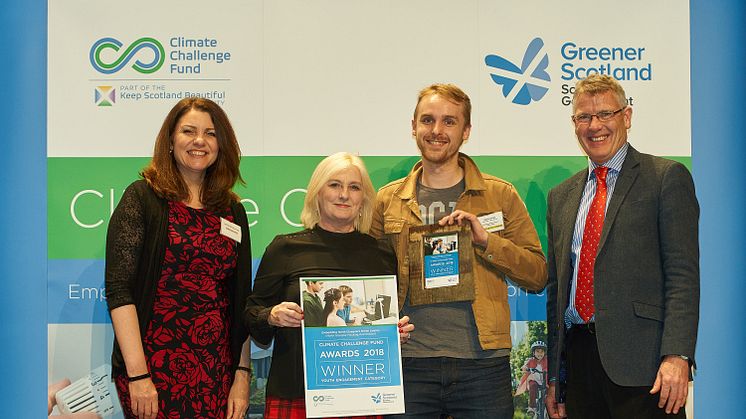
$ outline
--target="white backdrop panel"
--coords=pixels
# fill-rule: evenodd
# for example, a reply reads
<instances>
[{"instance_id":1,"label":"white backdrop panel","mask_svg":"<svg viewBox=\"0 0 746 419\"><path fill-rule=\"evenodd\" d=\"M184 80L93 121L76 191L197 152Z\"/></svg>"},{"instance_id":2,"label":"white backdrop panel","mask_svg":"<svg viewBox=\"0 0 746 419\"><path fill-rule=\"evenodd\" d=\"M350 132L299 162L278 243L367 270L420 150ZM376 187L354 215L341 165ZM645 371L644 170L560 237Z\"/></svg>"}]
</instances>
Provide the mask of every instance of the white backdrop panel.
<instances>
[{"instance_id":1,"label":"white backdrop panel","mask_svg":"<svg viewBox=\"0 0 746 419\"><path fill-rule=\"evenodd\" d=\"M132 100L123 94L158 87L169 92L223 92L222 102L234 124L245 155L324 155L344 149L367 155L417 155L410 133L411 115L418 89L432 82L455 82L471 95L474 106L472 140L463 150L474 155L580 155L572 135L564 90L577 80L563 80L571 69L605 66L615 69L643 70L641 80L622 80L635 109L630 139L643 151L663 155L690 156L689 19L688 2L629 0L624 7L628 10L641 9L644 13L620 13L617 5L585 1L506 3L492 0L453 2L443 0L389 1L304 1L300 0L231 2L220 8L207 8L193 0L178 2L147 2L139 0L115 11L116 18L91 20L80 16L112 16L113 2L70 0L49 3L49 156L150 156L153 140L164 115L177 99ZM538 56L547 55L549 82L513 74L521 82L538 82L549 90L542 98L527 105L512 104L492 80L484 57L494 53L519 66L530 42L539 37L544 45ZM146 35L162 41L166 56L164 65L153 74L140 74L128 67L108 76L97 72L88 58L92 45L101 38L114 37L126 46ZM168 41L178 36L217 39L217 49L231 53L231 59L223 64L203 63L200 74L171 73L174 49ZM580 47L636 52L632 58L579 60ZM107 108L94 103L95 87L109 85L117 89L116 103ZM138 56L147 61L147 51Z\"/></svg>"}]
</instances>

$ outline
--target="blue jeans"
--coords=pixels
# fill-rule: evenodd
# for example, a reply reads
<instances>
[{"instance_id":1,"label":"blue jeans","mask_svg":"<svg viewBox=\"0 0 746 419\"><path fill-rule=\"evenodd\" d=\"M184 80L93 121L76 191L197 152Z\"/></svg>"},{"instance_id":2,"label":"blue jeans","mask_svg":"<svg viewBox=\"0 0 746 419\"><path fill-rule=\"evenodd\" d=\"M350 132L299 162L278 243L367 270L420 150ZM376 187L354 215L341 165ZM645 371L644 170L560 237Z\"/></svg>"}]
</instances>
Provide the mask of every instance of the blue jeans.
<instances>
[{"instance_id":1,"label":"blue jeans","mask_svg":"<svg viewBox=\"0 0 746 419\"><path fill-rule=\"evenodd\" d=\"M511 384L509 356L496 358L482 359L461 359L440 357L432 358L403 358L403 371L405 406L406 411L404 415L392 416L396 418L407 418L436 419L443 415L449 415L456 419L486 418L501 419L512 419L514 413Z\"/></svg>"}]
</instances>

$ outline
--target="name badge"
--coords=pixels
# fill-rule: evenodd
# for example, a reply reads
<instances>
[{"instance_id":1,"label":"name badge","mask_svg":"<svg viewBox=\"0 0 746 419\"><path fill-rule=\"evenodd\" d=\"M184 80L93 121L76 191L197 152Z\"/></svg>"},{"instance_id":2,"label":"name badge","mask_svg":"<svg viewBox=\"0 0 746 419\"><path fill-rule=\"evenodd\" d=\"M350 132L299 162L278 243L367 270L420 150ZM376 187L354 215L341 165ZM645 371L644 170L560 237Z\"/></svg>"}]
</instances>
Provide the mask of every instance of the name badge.
<instances>
[{"instance_id":1,"label":"name badge","mask_svg":"<svg viewBox=\"0 0 746 419\"><path fill-rule=\"evenodd\" d=\"M477 217L481 224L487 232L491 233L504 230L505 228L502 211L499 211Z\"/></svg>"},{"instance_id":2,"label":"name badge","mask_svg":"<svg viewBox=\"0 0 746 419\"><path fill-rule=\"evenodd\" d=\"M221 223L220 234L229 238L230 238L239 243L241 242L242 233L241 230L241 226L238 225L222 217L220 217Z\"/></svg>"}]
</instances>

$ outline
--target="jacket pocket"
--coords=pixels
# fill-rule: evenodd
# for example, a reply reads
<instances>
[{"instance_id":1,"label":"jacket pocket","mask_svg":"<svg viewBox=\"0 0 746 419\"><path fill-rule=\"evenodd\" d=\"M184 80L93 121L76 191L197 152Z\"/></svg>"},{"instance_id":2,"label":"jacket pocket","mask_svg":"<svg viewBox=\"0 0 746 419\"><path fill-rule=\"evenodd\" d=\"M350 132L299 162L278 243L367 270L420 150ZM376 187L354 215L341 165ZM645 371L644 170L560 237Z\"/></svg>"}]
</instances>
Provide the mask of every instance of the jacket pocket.
<instances>
[{"instance_id":1,"label":"jacket pocket","mask_svg":"<svg viewBox=\"0 0 746 419\"><path fill-rule=\"evenodd\" d=\"M645 318L662 322L664 317L664 308L660 306L634 301L632 302L635 315L639 317Z\"/></svg>"},{"instance_id":2,"label":"jacket pocket","mask_svg":"<svg viewBox=\"0 0 746 419\"><path fill-rule=\"evenodd\" d=\"M398 219L384 219L384 234L397 234L401 233L405 221Z\"/></svg>"}]
</instances>

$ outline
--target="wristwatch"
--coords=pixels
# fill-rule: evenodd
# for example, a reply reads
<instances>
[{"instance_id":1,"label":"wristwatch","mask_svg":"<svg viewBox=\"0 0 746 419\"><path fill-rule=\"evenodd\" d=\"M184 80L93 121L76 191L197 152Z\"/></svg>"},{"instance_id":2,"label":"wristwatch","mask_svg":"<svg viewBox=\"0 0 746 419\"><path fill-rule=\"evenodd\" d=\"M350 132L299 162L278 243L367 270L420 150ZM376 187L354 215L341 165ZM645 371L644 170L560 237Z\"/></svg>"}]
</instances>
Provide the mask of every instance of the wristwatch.
<instances>
[{"instance_id":1,"label":"wristwatch","mask_svg":"<svg viewBox=\"0 0 746 419\"><path fill-rule=\"evenodd\" d=\"M683 360L687 362L690 367L692 366L692 362L690 358L688 356L682 355L678 355L676 356Z\"/></svg>"}]
</instances>

